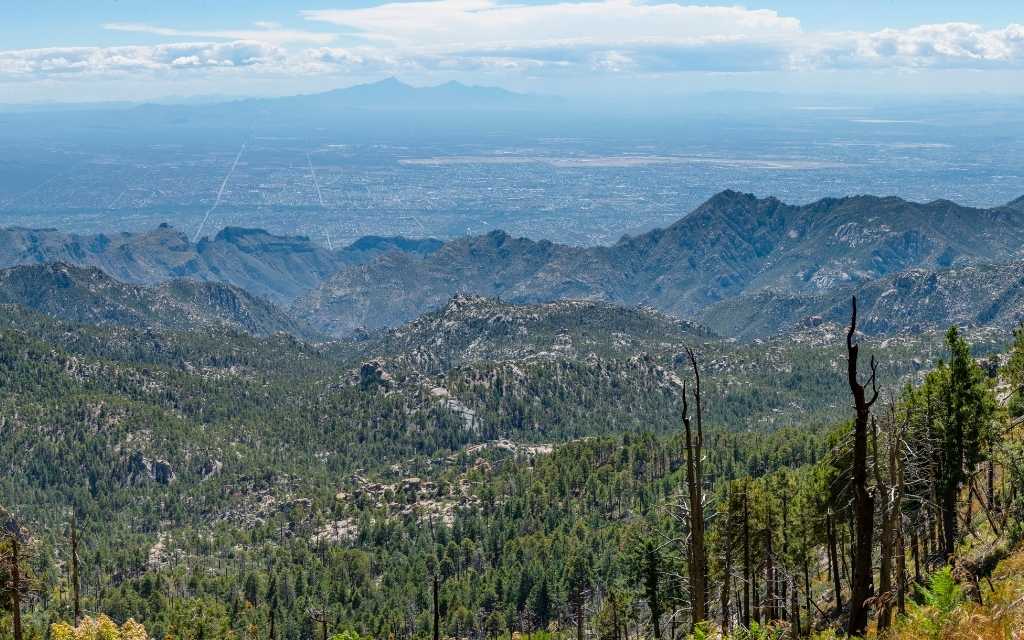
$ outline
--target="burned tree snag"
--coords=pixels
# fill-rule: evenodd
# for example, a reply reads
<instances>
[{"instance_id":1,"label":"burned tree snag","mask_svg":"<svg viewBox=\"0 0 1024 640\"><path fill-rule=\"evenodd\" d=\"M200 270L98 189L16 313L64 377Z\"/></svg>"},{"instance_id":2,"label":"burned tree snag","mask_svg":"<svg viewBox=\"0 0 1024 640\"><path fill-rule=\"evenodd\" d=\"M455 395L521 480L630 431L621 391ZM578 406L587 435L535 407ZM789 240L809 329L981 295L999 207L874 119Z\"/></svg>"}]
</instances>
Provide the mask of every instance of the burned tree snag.
<instances>
[{"instance_id":1,"label":"burned tree snag","mask_svg":"<svg viewBox=\"0 0 1024 640\"><path fill-rule=\"evenodd\" d=\"M77 523L76 516L72 514L70 535L71 553L71 576L73 599L73 610L75 626L79 624L81 620L80 591L79 564Z\"/></svg>"},{"instance_id":2,"label":"burned tree snag","mask_svg":"<svg viewBox=\"0 0 1024 640\"><path fill-rule=\"evenodd\" d=\"M866 384L860 384L858 376L858 357L859 345L854 343L857 319L856 297L852 297L851 323L846 338L848 358L848 381L854 402L856 414L854 423L853 464L851 479L853 498L854 535L851 574L851 598L847 629L848 636L862 636L866 633L868 622L867 600L872 596L873 587L872 564L872 550L874 519L874 499L868 489L867 465L868 451L868 425L871 407L878 398L877 379L877 364L872 356L870 363L871 373ZM872 393L869 400L866 389L870 385Z\"/></svg>"},{"instance_id":3,"label":"burned tree snag","mask_svg":"<svg viewBox=\"0 0 1024 640\"><path fill-rule=\"evenodd\" d=\"M695 382L694 389L694 396L696 408L696 429L694 430L689 416L685 384L683 390L683 420L685 432L686 458L686 479L689 496L689 520L691 540L689 559L692 609L692 622L694 627L707 619L707 568L705 544L705 526L703 510L702 471L702 449L703 441L701 387L698 363L693 351L687 347L687 354L691 362Z\"/></svg>"}]
</instances>

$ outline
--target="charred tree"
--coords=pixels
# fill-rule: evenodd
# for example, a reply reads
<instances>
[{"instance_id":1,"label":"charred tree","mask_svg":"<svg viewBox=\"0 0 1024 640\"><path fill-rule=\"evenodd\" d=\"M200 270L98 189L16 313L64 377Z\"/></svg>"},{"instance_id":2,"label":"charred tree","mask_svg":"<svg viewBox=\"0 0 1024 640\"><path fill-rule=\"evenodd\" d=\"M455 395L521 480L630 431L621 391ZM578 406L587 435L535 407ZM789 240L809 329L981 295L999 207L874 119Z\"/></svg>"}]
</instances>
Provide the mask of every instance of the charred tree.
<instances>
[{"instance_id":1,"label":"charred tree","mask_svg":"<svg viewBox=\"0 0 1024 640\"><path fill-rule=\"evenodd\" d=\"M850 636L864 636L868 625L868 601L873 592L872 558L874 519L874 499L868 488L868 425L871 408L878 398L877 379L877 364L872 356L870 363L871 373L866 384L860 384L858 374L858 359L859 345L854 342L857 323L857 308L856 297L852 297L851 321L846 340L848 359L848 382L854 402L855 412L853 450L853 466L851 472L851 487L853 494L854 535L851 574L851 598L846 632ZM867 398L867 389L870 385L871 397Z\"/></svg>"},{"instance_id":2,"label":"charred tree","mask_svg":"<svg viewBox=\"0 0 1024 640\"><path fill-rule=\"evenodd\" d=\"M702 448L703 444L701 385L698 361L693 351L687 347L687 354L690 360L694 377L694 396L696 412L696 421L695 430L689 415L685 384L683 390L683 406L682 410L685 435L686 457L686 479L689 497L689 520L691 541L689 554L692 613L692 624L694 628L707 619L707 567L705 543L705 526L703 506Z\"/></svg>"},{"instance_id":3,"label":"charred tree","mask_svg":"<svg viewBox=\"0 0 1024 640\"><path fill-rule=\"evenodd\" d=\"M71 577L73 600L73 610L75 626L77 627L81 619L80 590L79 565L79 557L78 550L79 542L77 530L77 521L76 516L72 514L70 534L71 556Z\"/></svg>"},{"instance_id":4,"label":"charred tree","mask_svg":"<svg viewBox=\"0 0 1024 640\"><path fill-rule=\"evenodd\" d=\"M751 621L751 581L752 577L751 564L750 534L749 527L749 484L745 484L744 488L743 503L743 523L742 527L743 533L743 542L744 546L743 553L744 574L743 587L743 624L745 628L749 628Z\"/></svg>"},{"instance_id":5,"label":"charred tree","mask_svg":"<svg viewBox=\"0 0 1024 640\"><path fill-rule=\"evenodd\" d=\"M15 533L11 538L10 566L12 622L13 622L13 636L14 640L23 640L23 633L21 613L21 601L22 579L20 573L20 565L19 544L18 535Z\"/></svg>"}]
</instances>

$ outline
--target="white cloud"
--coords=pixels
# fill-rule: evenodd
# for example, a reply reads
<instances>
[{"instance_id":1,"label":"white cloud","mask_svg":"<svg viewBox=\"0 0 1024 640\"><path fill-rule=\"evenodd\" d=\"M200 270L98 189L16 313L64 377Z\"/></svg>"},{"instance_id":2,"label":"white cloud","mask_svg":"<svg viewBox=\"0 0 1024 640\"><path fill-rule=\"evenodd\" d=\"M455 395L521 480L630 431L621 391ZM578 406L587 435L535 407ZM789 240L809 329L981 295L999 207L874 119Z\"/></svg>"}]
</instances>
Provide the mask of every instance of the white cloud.
<instances>
[{"instance_id":1,"label":"white cloud","mask_svg":"<svg viewBox=\"0 0 1024 640\"><path fill-rule=\"evenodd\" d=\"M281 49L265 43L249 41L238 41L223 43L178 43L148 46L100 47L60 47L35 49L0 51L0 78L8 79L75 76L120 75L167 71L182 68L241 68L268 65L283 60L284 54Z\"/></svg>"},{"instance_id":2,"label":"white cloud","mask_svg":"<svg viewBox=\"0 0 1024 640\"><path fill-rule=\"evenodd\" d=\"M449 66L458 62L468 67L478 67L481 60L520 60L529 65L556 65L619 73L627 72L807 70L837 68L910 68L943 66L977 68L1024 66L1024 27L1018 24L990 31L973 24L952 23L868 32L811 33L803 31L798 20L770 10L752 10L737 6L691 6L671 2L650 3L639 0L598 0L525 5L486 0L430 0L390 3L367 8L304 11L304 18L348 29L351 36L394 57L414 58L427 67L442 57Z\"/></svg>"},{"instance_id":3,"label":"white cloud","mask_svg":"<svg viewBox=\"0 0 1024 640\"><path fill-rule=\"evenodd\" d=\"M464 50L538 48L657 42L697 45L731 40L758 41L788 39L800 34L799 20L778 15L776 11L720 6L691 6L672 3L653 4L632 0L607 0L530 5L500 3L493 0L431 0L422 2L397 2L361 9L304 11L303 16L309 19L355 30L356 35L383 46L452 52Z\"/></svg>"},{"instance_id":4,"label":"white cloud","mask_svg":"<svg viewBox=\"0 0 1024 640\"><path fill-rule=\"evenodd\" d=\"M69 47L0 51L0 80L110 76L138 74L227 74L269 77L330 75L344 77L392 74L427 77L436 72L516 77L618 75L658 74L684 71L731 72L843 69L917 69L921 68L1024 69L1024 26L1015 24L994 30L960 22L867 32L804 32L798 19L769 10L752 10L737 6L701 6L638 0L589 0L526 5L490 0L427 0L394 2L366 8L305 11L301 16L333 32L287 29L276 23L260 22L248 29L190 30L135 23L109 23L104 27L113 30L203 41L121 47Z\"/></svg>"},{"instance_id":5,"label":"white cloud","mask_svg":"<svg viewBox=\"0 0 1024 640\"><path fill-rule=\"evenodd\" d=\"M278 24L271 22L255 22L256 29L200 30L177 29L140 23L128 23L115 22L103 24L105 30L135 33L141 33L171 37L255 41L277 45L292 44L328 44L336 39L336 35L331 33L284 29Z\"/></svg>"},{"instance_id":6,"label":"white cloud","mask_svg":"<svg viewBox=\"0 0 1024 640\"><path fill-rule=\"evenodd\" d=\"M807 70L822 69L911 69L931 68L999 69L1024 67L1024 26L1015 24L999 29L985 29L978 25L966 23L946 23L923 25L907 29L886 29L875 32L843 32L816 34L801 46L794 46L790 54L790 67Z\"/></svg>"},{"instance_id":7,"label":"white cloud","mask_svg":"<svg viewBox=\"0 0 1024 640\"><path fill-rule=\"evenodd\" d=\"M1021 64L1024 60L1024 25L1014 24L1002 29L986 30L978 25L962 23L947 23L921 26L905 30L888 29L857 38L857 56L866 62L890 65L923 66L945 65L962 66L978 66L1008 64Z\"/></svg>"}]
</instances>

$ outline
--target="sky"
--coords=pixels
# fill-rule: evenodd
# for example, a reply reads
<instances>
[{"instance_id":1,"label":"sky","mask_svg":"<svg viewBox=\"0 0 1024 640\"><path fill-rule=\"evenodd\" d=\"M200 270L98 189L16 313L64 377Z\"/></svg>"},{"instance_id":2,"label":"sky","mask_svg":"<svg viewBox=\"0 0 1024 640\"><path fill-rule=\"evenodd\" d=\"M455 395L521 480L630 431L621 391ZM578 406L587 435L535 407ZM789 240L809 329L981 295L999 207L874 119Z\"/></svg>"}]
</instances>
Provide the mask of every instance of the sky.
<instances>
[{"instance_id":1,"label":"sky","mask_svg":"<svg viewBox=\"0 0 1024 640\"><path fill-rule=\"evenodd\" d=\"M689 4L685 1L603 0L488 0L348 1L184 0L0 0L0 103L147 100L201 96L285 95L321 91L395 76L411 84L428 85L452 80L562 96L663 95L715 90L767 90L799 93L1024 94L1024 9L1019 0L769 0L739 4Z\"/></svg>"}]
</instances>

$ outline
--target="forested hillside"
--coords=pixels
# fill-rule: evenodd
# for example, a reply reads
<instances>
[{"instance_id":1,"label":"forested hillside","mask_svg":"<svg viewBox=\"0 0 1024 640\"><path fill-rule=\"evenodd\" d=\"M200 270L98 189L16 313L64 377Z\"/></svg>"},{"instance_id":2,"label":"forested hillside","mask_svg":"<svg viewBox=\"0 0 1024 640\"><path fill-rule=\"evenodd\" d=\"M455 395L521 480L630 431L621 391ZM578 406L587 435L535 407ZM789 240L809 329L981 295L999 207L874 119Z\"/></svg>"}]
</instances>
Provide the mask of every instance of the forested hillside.
<instances>
[{"instance_id":1,"label":"forested hillside","mask_svg":"<svg viewBox=\"0 0 1024 640\"><path fill-rule=\"evenodd\" d=\"M1024 413L1024 334L938 332L874 340L828 320L781 338L742 344L652 311L582 301L519 306L488 299L460 297L405 327L311 345L284 334L262 337L223 329L190 331L69 323L14 306L0 308L0 473L4 608L0 638L107 632L125 637L294 639L327 636L484 638L516 634L584 638L795 637L838 631L907 633L923 618L936 627L958 624L971 601L1010 597L993 566L1014 549L1022 529L1020 415Z\"/></svg>"}]
</instances>

